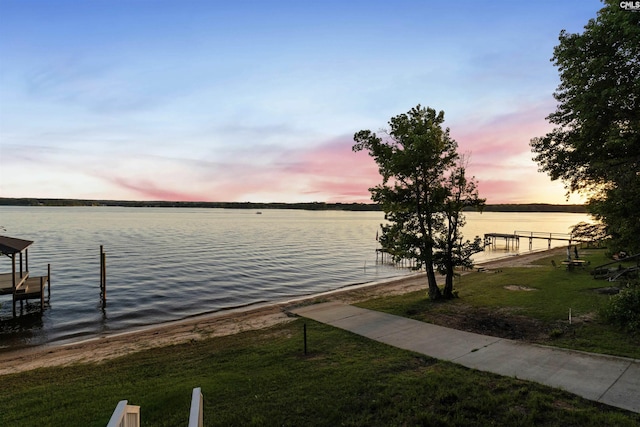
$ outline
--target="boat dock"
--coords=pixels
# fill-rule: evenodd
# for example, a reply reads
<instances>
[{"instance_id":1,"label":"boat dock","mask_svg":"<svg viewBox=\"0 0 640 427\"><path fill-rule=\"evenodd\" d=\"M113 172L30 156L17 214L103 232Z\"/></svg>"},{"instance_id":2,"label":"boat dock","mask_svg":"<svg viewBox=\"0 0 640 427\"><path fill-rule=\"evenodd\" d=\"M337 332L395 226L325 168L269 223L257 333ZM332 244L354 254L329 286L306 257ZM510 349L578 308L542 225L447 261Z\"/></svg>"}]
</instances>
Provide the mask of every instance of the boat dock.
<instances>
[{"instance_id":1,"label":"boat dock","mask_svg":"<svg viewBox=\"0 0 640 427\"><path fill-rule=\"evenodd\" d=\"M498 239L504 239L506 249L519 249L520 239L528 239L529 247L530 251L532 248L534 239L542 239L548 241L548 247L550 250L552 240L561 241L567 241L569 246L574 242L580 243L584 242L588 242L588 240L581 239L567 233L553 233L526 231L514 231L514 234L494 233L488 233L484 234L484 246L491 246L495 247Z\"/></svg>"},{"instance_id":2,"label":"boat dock","mask_svg":"<svg viewBox=\"0 0 640 427\"><path fill-rule=\"evenodd\" d=\"M407 258L403 258L399 260L395 260L393 255L385 249L379 248L376 251L376 264L388 264L393 265L397 267L404 268L415 268L416 264L415 259Z\"/></svg>"},{"instance_id":3,"label":"boat dock","mask_svg":"<svg viewBox=\"0 0 640 427\"><path fill-rule=\"evenodd\" d=\"M28 248L35 242L4 236L0 236L0 253L11 258L11 273L0 273L0 295L12 295L13 312L13 316L16 317L16 304L19 300L22 309L23 301L35 299L40 300L40 306L42 312L44 310L45 300L45 286L47 293L47 301L50 297L50 265L47 266L47 276L30 276L28 262ZM19 267L16 262L16 256L18 256Z\"/></svg>"}]
</instances>

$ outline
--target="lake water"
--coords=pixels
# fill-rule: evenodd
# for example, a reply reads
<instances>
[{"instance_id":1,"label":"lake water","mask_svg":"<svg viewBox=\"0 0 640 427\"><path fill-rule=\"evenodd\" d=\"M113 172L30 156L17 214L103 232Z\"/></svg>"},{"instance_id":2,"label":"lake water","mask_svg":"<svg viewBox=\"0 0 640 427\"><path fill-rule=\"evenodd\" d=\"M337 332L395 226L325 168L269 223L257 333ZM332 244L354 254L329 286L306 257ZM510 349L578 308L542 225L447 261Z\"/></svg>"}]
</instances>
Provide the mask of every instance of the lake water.
<instances>
[{"instance_id":1,"label":"lake water","mask_svg":"<svg viewBox=\"0 0 640 427\"><path fill-rule=\"evenodd\" d=\"M26 305L23 315L13 320L10 295L0 297L0 349L73 340L263 302L273 302L333 290L349 285L373 282L407 274L408 270L376 263L376 233L383 218L382 212L264 210L260 216L251 210L91 207L0 207L0 225L7 229L2 234L36 242L28 249L30 275L45 275L47 263L51 263L52 281L50 305L40 315L39 302ZM589 219L587 215L563 213L474 213L466 213L467 223L464 232L468 238L490 232L512 233L516 230L568 233L570 225ZM107 307L103 310L100 303L99 276L100 244L107 254ZM479 254L474 258L478 261L514 254L499 241L496 248ZM11 272L11 263L9 257L1 257L0 272ZM547 241L534 241L534 250L546 249ZM525 253L530 248L526 241L519 249Z\"/></svg>"}]
</instances>

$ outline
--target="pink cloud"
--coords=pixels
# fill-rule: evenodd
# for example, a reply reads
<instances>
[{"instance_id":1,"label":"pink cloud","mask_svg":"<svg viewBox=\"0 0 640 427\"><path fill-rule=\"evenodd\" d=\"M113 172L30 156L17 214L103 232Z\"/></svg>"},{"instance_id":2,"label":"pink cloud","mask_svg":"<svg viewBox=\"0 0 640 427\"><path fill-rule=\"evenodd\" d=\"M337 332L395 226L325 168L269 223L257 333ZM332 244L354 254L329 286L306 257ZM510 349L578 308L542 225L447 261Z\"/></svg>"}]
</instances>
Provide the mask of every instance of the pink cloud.
<instances>
[{"instance_id":1,"label":"pink cloud","mask_svg":"<svg viewBox=\"0 0 640 427\"><path fill-rule=\"evenodd\" d=\"M351 148L354 143L350 135L343 135L306 149L269 148L267 155L270 160L260 163L257 149L249 147L235 155L233 160L221 163L216 162L170 159L173 172L170 176L136 177L136 171L110 180L117 187L147 199L220 201L316 201L339 202L370 202L369 188L382 182L375 161L365 152L353 152ZM549 127L540 108L531 108L478 123L467 122L462 125L452 125L451 134L458 141L460 153L471 152L467 171L479 181L480 195L490 203L545 202L544 197L556 201L565 194L555 194L557 186L546 192L542 189L551 182L545 176L537 172L537 165L531 159L529 140L548 131Z\"/></svg>"},{"instance_id":2,"label":"pink cloud","mask_svg":"<svg viewBox=\"0 0 640 427\"><path fill-rule=\"evenodd\" d=\"M68 153L34 149L29 151L49 159L47 168L39 168L40 174L32 185L38 188L47 188L48 197L83 197L82 194L91 194L90 198L118 198L152 200L213 201L286 201L368 202L371 198L368 189L382 182L376 164L366 152L352 152L352 135L341 135L309 147L285 148L274 145L239 145L225 152L212 154L212 159L195 159L162 157L151 154L99 158L88 154L79 161ZM563 186L551 182L547 176L537 171L538 166L533 162L529 144L531 138L543 135L552 127L543 119L553 109L549 104L516 109L511 113L483 120L472 117L465 121L447 123L451 128L451 136L459 142L459 153L471 152L467 171L479 181L480 195L490 203L542 202L562 202L564 195ZM87 182L85 192L81 186L49 185L62 171L65 178L74 183ZM16 159L22 164L39 159Z\"/></svg>"},{"instance_id":3,"label":"pink cloud","mask_svg":"<svg viewBox=\"0 0 640 427\"><path fill-rule=\"evenodd\" d=\"M365 202L370 200L368 188L376 184L380 179L375 163L365 152L354 153L351 148L354 143L350 136L343 136L325 142L308 149L283 149L279 152L273 148L269 154L275 161L262 165L256 165L239 161L217 166L214 171L206 172L212 183L205 185L208 190L209 198L228 201L246 201L248 196L278 197L269 195L280 194L281 199L316 201L354 201ZM238 158L251 159L251 153L245 153ZM281 201L273 198L268 201Z\"/></svg>"},{"instance_id":4,"label":"pink cloud","mask_svg":"<svg viewBox=\"0 0 640 427\"><path fill-rule=\"evenodd\" d=\"M554 203L565 194L561 193L556 194L557 188L546 175L538 172L538 165L534 162L529 143L532 138L546 134L552 127L544 119L552 110L553 106L541 104L537 106L519 109L512 113L498 116L484 122L469 121L458 125L452 125L451 135L459 143L459 153L470 153L468 168L468 172L476 177L479 182L479 189L481 196L487 198L488 203L517 203L553 201ZM548 189L546 193L540 189L545 187Z\"/></svg>"},{"instance_id":5,"label":"pink cloud","mask_svg":"<svg viewBox=\"0 0 640 427\"><path fill-rule=\"evenodd\" d=\"M487 199L487 203L515 203L522 202L521 198L523 194L522 191L522 184L516 181L483 180L478 182L478 190L481 197Z\"/></svg>"},{"instance_id":6,"label":"pink cloud","mask_svg":"<svg viewBox=\"0 0 640 427\"><path fill-rule=\"evenodd\" d=\"M134 178L129 179L121 177L116 177L112 182L120 188L133 191L145 200L176 201L198 201L202 200L198 195L182 191L174 191L163 188L159 188L156 183L146 180L138 180Z\"/></svg>"},{"instance_id":7,"label":"pink cloud","mask_svg":"<svg viewBox=\"0 0 640 427\"><path fill-rule=\"evenodd\" d=\"M295 163L288 167L286 171L305 177L309 183L309 192L328 195L327 201L350 201L365 202L370 200L369 188L381 181L377 166L372 158L363 152L352 152L354 142L350 137L344 136L314 148L306 152L297 153L298 155Z\"/></svg>"},{"instance_id":8,"label":"pink cloud","mask_svg":"<svg viewBox=\"0 0 640 427\"><path fill-rule=\"evenodd\" d=\"M482 161L489 159L494 161L498 158L510 157L530 152L529 141L534 137L543 135L550 130L551 126L544 119L550 111L549 106L540 106L531 108L519 110L509 114L497 116L486 122L477 122L471 121L462 123L451 129L451 135L458 142L460 152L471 151L473 157Z\"/></svg>"}]
</instances>

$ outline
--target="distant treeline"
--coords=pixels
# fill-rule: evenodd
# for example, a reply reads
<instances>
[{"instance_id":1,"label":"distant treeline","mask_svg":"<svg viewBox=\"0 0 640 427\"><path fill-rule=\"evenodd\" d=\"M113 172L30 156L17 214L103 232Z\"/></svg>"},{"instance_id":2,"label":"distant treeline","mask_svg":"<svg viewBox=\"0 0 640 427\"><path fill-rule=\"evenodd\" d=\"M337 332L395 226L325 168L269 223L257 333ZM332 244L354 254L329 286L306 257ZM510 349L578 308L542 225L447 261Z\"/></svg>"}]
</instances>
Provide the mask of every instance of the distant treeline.
<instances>
[{"instance_id":1,"label":"distant treeline","mask_svg":"<svg viewBox=\"0 0 640 427\"><path fill-rule=\"evenodd\" d=\"M62 199L20 198L0 198L0 205L25 206L107 206L130 207L189 208L212 208L235 209L252 209L256 210L271 209L325 210L371 211L380 211L381 209L377 204L353 203L327 203L321 202L299 203L263 203L241 202L198 202L176 201L142 201L108 200Z\"/></svg>"},{"instance_id":2,"label":"distant treeline","mask_svg":"<svg viewBox=\"0 0 640 427\"><path fill-rule=\"evenodd\" d=\"M488 204L484 209L485 212L554 212L577 213L587 213L587 209L585 205L571 204L564 205L552 204L544 204L538 203L536 204Z\"/></svg>"},{"instance_id":3,"label":"distant treeline","mask_svg":"<svg viewBox=\"0 0 640 427\"><path fill-rule=\"evenodd\" d=\"M108 200L63 199L36 198L0 198L0 205L11 206L117 206L121 207L202 208L247 209L259 210L276 209L321 210L366 211L381 211L381 206L371 203L330 203L319 202L303 203L262 203L240 202L191 202L169 201L142 201ZM488 204L483 211L490 212L554 212L587 213L585 205L523 204Z\"/></svg>"}]
</instances>

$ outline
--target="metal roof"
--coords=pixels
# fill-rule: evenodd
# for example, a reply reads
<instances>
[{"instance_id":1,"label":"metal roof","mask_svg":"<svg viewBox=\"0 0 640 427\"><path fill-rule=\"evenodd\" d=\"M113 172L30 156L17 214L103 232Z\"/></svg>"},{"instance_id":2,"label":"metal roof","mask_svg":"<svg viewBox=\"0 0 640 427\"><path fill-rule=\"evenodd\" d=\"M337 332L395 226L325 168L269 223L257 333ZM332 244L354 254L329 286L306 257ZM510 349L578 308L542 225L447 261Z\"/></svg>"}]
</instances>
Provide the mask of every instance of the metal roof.
<instances>
[{"instance_id":1,"label":"metal roof","mask_svg":"<svg viewBox=\"0 0 640 427\"><path fill-rule=\"evenodd\" d=\"M0 236L0 252L7 255L21 252L27 248L35 242L31 241L15 238L4 236Z\"/></svg>"}]
</instances>

